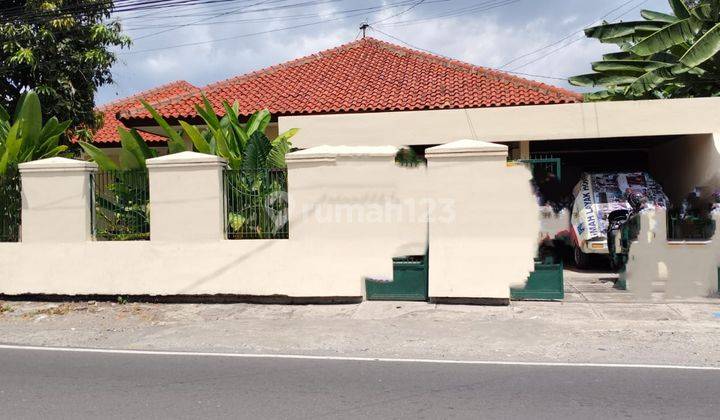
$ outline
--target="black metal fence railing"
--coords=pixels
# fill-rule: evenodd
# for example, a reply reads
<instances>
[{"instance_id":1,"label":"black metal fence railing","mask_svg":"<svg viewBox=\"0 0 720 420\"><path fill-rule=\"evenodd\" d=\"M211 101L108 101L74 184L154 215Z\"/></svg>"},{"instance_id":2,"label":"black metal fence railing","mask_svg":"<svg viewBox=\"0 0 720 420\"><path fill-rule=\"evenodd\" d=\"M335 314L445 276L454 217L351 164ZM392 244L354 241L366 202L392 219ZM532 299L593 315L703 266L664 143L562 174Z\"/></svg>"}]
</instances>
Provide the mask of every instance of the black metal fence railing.
<instances>
[{"instance_id":1,"label":"black metal fence railing","mask_svg":"<svg viewBox=\"0 0 720 420\"><path fill-rule=\"evenodd\" d=\"M20 237L21 215L21 185L19 173L16 167L12 167L7 170L5 174L0 175L0 242L18 242Z\"/></svg>"},{"instance_id":2,"label":"black metal fence railing","mask_svg":"<svg viewBox=\"0 0 720 420\"><path fill-rule=\"evenodd\" d=\"M224 175L226 222L227 239L289 239L288 205L287 196L288 181L286 169L262 169L260 170L225 170Z\"/></svg>"},{"instance_id":3,"label":"black metal fence railing","mask_svg":"<svg viewBox=\"0 0 720 420\"><path fill-rule=\"evenodd\" d=\"M97 240L106 241L150 240L149 207L149 180L147 171L141 170L133 170L131 171L100 171L92 176L94 195L94 208L93 230Z\"/></svg>"},{"instance_id":4,"label":"black metal fence railing","mask_svg":"<svg viewBox=\"0 0 720 420\"><path fill-rule=\"evenodd\" d=\"M667 239L671 241L708 241L712 239L715 233L716 228L714 220L708 215L704 216L696 215L687 215L683 217L676 211L667 211Z\"/></svg>"}]
</instances>

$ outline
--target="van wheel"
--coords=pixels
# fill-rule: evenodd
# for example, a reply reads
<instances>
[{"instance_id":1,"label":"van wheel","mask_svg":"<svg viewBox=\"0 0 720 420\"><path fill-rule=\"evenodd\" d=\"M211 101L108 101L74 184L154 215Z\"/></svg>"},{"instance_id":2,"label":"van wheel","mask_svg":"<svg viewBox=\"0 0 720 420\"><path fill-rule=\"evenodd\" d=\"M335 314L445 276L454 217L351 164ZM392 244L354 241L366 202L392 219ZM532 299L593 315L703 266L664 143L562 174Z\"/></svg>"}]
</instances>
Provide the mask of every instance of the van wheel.
<instances>
[{"instance_id":1,"label":"van wheel","mask_svg":"<svg viewBox=\"0 0 720 420\"><path fill-rule=\"evenodd\" d=\"M573 253L574 258L575 266L580 269L586 269L589 265L589 255L583 252L577 245L574 249L574 255Z\"/></svg>"}]
</instances>

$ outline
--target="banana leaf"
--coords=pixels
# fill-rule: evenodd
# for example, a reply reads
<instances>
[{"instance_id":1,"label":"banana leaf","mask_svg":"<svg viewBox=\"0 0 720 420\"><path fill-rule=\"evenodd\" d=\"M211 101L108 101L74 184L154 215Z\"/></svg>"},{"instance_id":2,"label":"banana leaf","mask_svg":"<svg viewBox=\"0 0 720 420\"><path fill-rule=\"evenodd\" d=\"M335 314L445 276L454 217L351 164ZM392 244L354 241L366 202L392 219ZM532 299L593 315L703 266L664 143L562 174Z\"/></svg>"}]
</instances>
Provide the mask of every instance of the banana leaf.
<instances>
[{"instance_id":1,"label":"banana leaf","mask_svg":"<svg viewBox=\"0 0 720 420\"><path fill-rule=\"evenodd\" d=\"M668 23L674 23L681 19L673 15L663 13L649 10L641 10L640 14L645 20L652 21Z\"/></svg>"},{"instance_id":2,"label":"banana leaf","mask_svg":"<svg viewBox=\"0 0 720 420\"><path fill-rule=\"evenodd\" d=\"M689 18L691 14L688 8L685 3L685 0L669 0L670 5L675 15L680 19L684 19Z\"/></svg>"},{"instance_id":3,"label":"banana leaf","mask_svg":"<svg viewBox=\"0 0 720 420\"><path fill-rule=\"evenodd\" d=\"M571 85L582 87L615 86L627 85L635 82L638 76L628 75L609 75L601 73L591 73L593 74L588 74L570 77L568 80Z\"/></svg>"},{"instance_id":4,"label":"banana leaf","mask_svg":"<svg viewBox=\"0 0 720 420\"><path fill-rule=\"evenodd\" d=\"M628 21L630 22L610 23L604 23L604 24L588 28L584 30L585 34L588 38L595 38L601 40L610 39L628 36L632 35L639 31L656 31L668 25L664 22L636 21Z\"/></svg>"},{"instance_id":5,"label":"banana leaf","mask_svg":"<svg viewBox=\"0 0 720 420\"><path fill-rule=\"evenodd\" d=\"M617 60L613 61L607 60L598 62L592 63L592 69L597 72L602 72L607 74L628 75L641 75L658 68L667 66L668 64L663 62L630 60Z\"/></svg>"},{"instance_id":6,"label":"banana leaf","mask_svg":"<svg viewBox=\"0 0 720 420\"><path fill-rule=\"evenodd\" d=\"M689 67L696 67L710 59L720 50L720 22L693 44L691 48L681 57L680 62Z\"/></svg>"},{"instance_id":7,"label":"banana leaf","mask_svg":"<svg viewBox=\"0 0 720 420\"><path fill-rule=\"evenodd\" d=\"M647 56L665 51L676 45L692 42L702 26L702 22L693 17L690 17L659 30L636 44L630 51L641 56Z\"/></svg>"}]
</instances>

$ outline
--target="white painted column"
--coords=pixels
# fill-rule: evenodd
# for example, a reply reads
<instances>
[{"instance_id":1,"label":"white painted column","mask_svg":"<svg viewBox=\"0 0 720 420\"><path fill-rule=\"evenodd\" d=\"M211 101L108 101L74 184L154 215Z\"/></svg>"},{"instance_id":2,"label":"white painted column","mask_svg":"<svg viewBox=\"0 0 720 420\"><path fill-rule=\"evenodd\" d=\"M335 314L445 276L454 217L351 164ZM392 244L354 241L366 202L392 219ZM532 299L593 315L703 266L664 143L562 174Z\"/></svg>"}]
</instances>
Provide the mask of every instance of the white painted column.
<instances>
[{"instance_id":1,"label":"white painted column","mask_svg":"<svg viewBox=\"0 0 720 420\"><path fill-rule=\"evenodd\" d=\"M225 221L223 171L227 165L226 160L217 156L191 152L183 152L156 158L148 159L146 163L149 171L151 241L164 241L197 242L218 241L225 238Z\"/></svg>"},{"instance_id":2,"label":"white painted column","mask_svg":"<svg viewBox=\"0 0 720 420\"><path fill-rule=\"evenodd\" d=\"M524 282L532 269L539 232L538 208L531 190L529 171L523 166L509 167L507 163L508 146L474 140L460 140L426 150L431 196L442 199L453 211L430 218L430 232L429 293L431 299L437 302L506 304L509 300L510 287Z\"/></svg>"},{"instance_id":3,"label":"white painted column","mask_svg":"<svg viewBox=\"0 0 720 420\"><path fill-rule=\"evenodd\" d=\"M90 179L91 174L97 171L97 165L94 163L57 157L19 164L22 186L22 214L21 241L25 243L46 242L64 243L69 242L83 242L92 240L92 218L94 210L92 206L92 195Z\"/></svg>"}]
</instances>

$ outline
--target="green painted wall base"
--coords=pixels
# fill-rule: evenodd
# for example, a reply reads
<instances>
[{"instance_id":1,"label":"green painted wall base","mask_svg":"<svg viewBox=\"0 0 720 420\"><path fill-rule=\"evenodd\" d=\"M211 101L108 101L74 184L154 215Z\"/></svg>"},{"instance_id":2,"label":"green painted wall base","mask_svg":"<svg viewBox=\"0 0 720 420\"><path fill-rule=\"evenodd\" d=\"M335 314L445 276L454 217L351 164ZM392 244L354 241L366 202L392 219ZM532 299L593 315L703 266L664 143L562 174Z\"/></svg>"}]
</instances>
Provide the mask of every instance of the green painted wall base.
<instances>
[{"instance_id":1,"label":"green painted wall base","mask_svg":"<svg viewBox=\"0 0 720 420\"><path fill-rule=\"evenodd\" d=\"M562 263L558 264L549 264L536 261L535 266L535 271L531 273L526 285L524 288L511 288L511 298L514 300L560 300L564 299L564 290L563 267Z\"/></svg>"}]
</instances>

